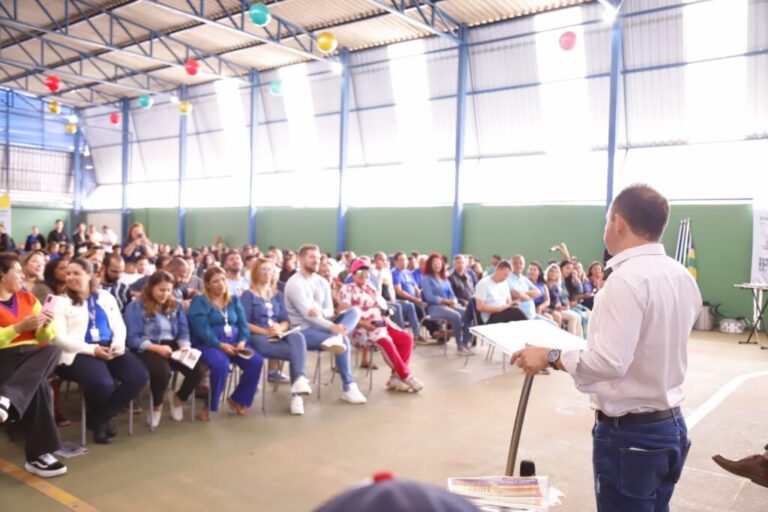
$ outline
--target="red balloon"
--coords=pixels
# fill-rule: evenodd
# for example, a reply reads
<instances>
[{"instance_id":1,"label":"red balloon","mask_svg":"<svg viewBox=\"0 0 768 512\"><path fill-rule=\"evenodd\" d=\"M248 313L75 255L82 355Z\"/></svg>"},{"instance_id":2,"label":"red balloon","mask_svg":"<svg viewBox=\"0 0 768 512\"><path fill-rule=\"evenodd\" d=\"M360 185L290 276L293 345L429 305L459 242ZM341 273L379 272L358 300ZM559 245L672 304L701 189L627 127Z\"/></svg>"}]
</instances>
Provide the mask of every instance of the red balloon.
<instances>
[{"instance_id":1,"label":"red balloon","mask_svg":"<svg viewBox=\"0 0 768 512\"><path fill-rule=\"evenodd\" d=\"M566 51L570 51L575 47L577 38L575 33L571 31L567 31L562 34L559 39L559 44L562 50Z\"/></svg>"},{"instance_id":2,"label":"red balloon","mask_svg":"<svg viewBox=\"0 0 768 512\"><path fill-rule=\"evenodd\" d=\"M50 75L45 79L44 83L49 90L54 93L59 91L61 87L61 78L56 75Z\"/></svg>"},{"instance_id":3,"label":"red balloon","mask_svg":"<svg viewBox=\"0 0 768 512\"><path fill-rule=\"evenodd\" d=\"M193 59L188 59L185 63L184 65L185 69L188 74L193 76L197 74L199 69L200 64L197 60Z\"/></svg>"},{"instance_id":4,"label":"red balloon","mask_svg":"<svg viewBox=\"0 0 768 512\"><path fill-rule=\"evenodd\" d=\"M116 112L114 112L110 114L109 118L109 122L114 125L117 125L120 121L120 114Z\"/></svg>"}]
</instances>

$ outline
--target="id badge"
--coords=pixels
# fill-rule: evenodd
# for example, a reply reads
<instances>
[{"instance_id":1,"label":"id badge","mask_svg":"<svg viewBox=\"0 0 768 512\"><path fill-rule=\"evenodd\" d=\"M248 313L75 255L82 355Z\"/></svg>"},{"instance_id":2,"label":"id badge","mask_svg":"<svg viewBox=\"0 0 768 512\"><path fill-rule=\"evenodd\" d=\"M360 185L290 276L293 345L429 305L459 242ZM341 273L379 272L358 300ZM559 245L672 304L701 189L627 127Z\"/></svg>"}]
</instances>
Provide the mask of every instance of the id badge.
<instances>
[{"instance_id":1,"label":"id badge","mask_svg":"<svg viewBox=\"0 0 768 512\"><path fill-rule=\"evenodd\" d=\"M91 337L92 342L100 342L100 333L98 328L93 328L89 329Z\"/></svg>"},{"instance_id":2,"label":"id badge","mask_svg":"<svg viewBox=\"0 0 768 512\"><path fill-rule=\"evenodd\" d=\"M232 336L232 326L228 324L226 324L223 329L224 335L228 338Z\"/></svg>"}]
</instances>

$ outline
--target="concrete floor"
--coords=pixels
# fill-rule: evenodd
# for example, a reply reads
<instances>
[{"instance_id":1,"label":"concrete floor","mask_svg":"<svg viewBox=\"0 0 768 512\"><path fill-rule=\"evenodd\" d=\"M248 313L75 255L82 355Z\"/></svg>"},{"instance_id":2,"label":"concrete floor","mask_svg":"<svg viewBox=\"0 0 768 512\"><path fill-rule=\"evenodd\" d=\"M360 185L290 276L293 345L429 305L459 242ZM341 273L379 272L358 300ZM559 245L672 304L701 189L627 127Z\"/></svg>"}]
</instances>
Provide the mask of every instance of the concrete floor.
<instances>
[{"instance_id":1,"label":"concrete floor","mask_svg":"<svg viewBox=\"0 0 768 512\"><path fill-rule=\"evenodd\" d=\"M499 356L489 364L481 355L472 359L466 369L462 369L463 360L450 353L446 358L438 347L417 347L411 364L426 386L421 394L394 394L383 389L388 372L383 368L374 373L374 390L367 405L352 406L339 401L339 380L324 388L321 404L314 395L306 401L306 416L294 418L288 414L288 388L268 392L266 416L258 410L245 419L221 412L206 424L174 423L168 416L153 434L140 423L133 437L125 435L127 416L118 417L121 434L110 446L89 445L90 454L69 460L68 475L49 481L101 511L307 511L379 470L390 470L398 476L445 485L446 477L502 474L523 374L515 368L502 372ZM767 374L748 380L691 431L693 447L672 504L673 511L768 511L768 490L725 473L710 460L716 452L733 459L758 452L768 440ZM557 511L595 511L592 488L590 431L593 421L586 397L575 391L567 374L557 373L536 378L519 454L536 462L539 474L549 475L553 484L567 495ZM768 350L736 344L739 337L710 333L695 333L691 340L685 411L688 415L736 376L768 370ZM0 473L0 511L42 512L67 509L6 475ZM21 448L0 440L0 457L20 466L24 463ZM66 406L72 418L77 417L77 393L72 394ZM63 430L64 439L77 440L78 422ZM363 371L356 370L361 389L368 391Z\"/></svg>"}]
</instances>

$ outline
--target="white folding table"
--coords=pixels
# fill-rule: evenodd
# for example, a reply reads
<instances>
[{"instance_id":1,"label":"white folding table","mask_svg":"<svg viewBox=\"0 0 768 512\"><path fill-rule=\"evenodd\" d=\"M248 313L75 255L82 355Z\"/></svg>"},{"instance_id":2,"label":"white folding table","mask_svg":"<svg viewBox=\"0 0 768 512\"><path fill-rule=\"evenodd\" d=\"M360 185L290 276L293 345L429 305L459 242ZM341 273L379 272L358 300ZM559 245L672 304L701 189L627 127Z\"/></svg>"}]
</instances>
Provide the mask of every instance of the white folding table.
<instances>
[{"instance_id":1,"label":"white folding table","mask_svg":"<svg viewBox=\"0 0 768 512\"><path fill-rule=\"evenodd\" d=\"M766 331L765 327L764 318L768 305L768 301L763 301L763 292L768 291L768 284L758 283L743 283L733 285L737 288L742 289L751 290L753 298L753 320L748 337L746 341L739 341L740 344L758 344L760 340L759 333L759 329L761 324L764 332ZM768 349L768 345L761 345L761 349ZM754 335L755 341L751 341Z\"/></svg>"}]
</instances>

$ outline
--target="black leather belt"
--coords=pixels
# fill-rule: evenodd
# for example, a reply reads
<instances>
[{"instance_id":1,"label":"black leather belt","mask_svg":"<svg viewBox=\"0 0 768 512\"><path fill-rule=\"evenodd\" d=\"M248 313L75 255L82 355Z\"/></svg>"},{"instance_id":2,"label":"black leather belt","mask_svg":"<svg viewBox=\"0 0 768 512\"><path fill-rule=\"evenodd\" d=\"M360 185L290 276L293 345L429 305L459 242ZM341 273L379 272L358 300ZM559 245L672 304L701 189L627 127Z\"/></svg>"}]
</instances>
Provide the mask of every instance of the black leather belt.
<instances>
[{"instance_id":1,"label":"black leather belt","mask_svg":"<svg viewBox=\"0 0 768 512\"><path fill-rule=\"evenodd\" d=\"M602 411L596 411L596 419L601 422L617 420L621 424L642 424L658 422L680 415L680 406L667 410L644 413L631 413L618 417L613 417L605 415Z\"/></svg>"}]
</instances>

